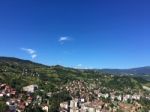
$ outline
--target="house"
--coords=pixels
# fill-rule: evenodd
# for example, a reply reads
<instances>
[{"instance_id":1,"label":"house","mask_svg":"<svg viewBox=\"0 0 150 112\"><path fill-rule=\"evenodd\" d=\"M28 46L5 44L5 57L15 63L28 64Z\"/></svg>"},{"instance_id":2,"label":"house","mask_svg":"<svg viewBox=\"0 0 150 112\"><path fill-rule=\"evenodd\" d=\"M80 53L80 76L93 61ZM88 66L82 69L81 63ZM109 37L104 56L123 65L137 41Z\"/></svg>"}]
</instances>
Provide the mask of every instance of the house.
<instances>
[{"instance_id":1,"label":"house","mask_svg":"<svg viewBox=\"0 0 150 112\"><path fill-rule=\"evenodd\" d=\"M3 97L5 95L1 94L0 93L0 97Z\"/></svg>"},{"instance_id":2,"label":"house","mask_svg":"<svg viewBox=\"0 0 150 112\"><path fill-rule=\"evenodd\" d=\"M10 112L16 112L17 106L15 103L11 103L9 106L9 108Z\"/></svg>"},{"instance_id":3,"label":"house","mask_svg":"<svg viewBox=\"0 0 150 112\"><path fill-rule=\"evenodd\" d=\"M16 112L17 106L16 100L14 99L10 99L10 100L6 102L6 104L9 108L9 111L12 112Z\"/></svg>"},{"instance_id":4,"label":"house","mask_svg":"<svg viewBox=\"0 0 150 112\"><path fill-rule=\"evenodd\" d=\"M68 102L62 102L64 103L60 103L60 108L62 109L66 109L67 111L69 104L68 106Z\"/></svg>"},{"instance_id":5,"label":"house","mask_svg":"<svg viewBox=\"0 0 150 112\"><path fill-rule=\"evenodd\" d=\"M31 93L33 93L38 89L38 85L28 85L30 86L23 87L23 91Z\"/></svg>"},{"instance_id":6,"label":"house","mask_svg":"<svg viewBox=\"0 0 150 112\"><path fill-rule=\"evenodd\" d=\"M51 97L52 96L52 92L50 92L46 94L48 95L46 96Z\"/></svg>"},{"instance_id":7,"label":"house","mask_svg":"<svg viewBox=\"0 0 150 112\"><path fill-rule=\"evenodd\" d=\"M81 108L83 112L102 112L99 110L103 109L103 108L105 104L105 103L99 100L96 100L92 102L88 102L82 105Z\"/></svg>"},{"instance_id":8,"label":"house","mask_svg":"<svg viewBox=\"0 0 150 112\"><path fill-rule=\"evenodd\" d=\"M140 100L140 97L142 96L138 95L134 95L133 94L132 99L136 100Z\"/></svg>"},{"instance_id":9,"label":"house","mask_svg":"<svg viewBox=\"0 0 150 112\"><path fill-rule=\"evenodd\" d=\"M20 111L24 111L26 106L24 101L20 101L18 104L18 107Z\"/></svg>"},{"instance_id":10,"label":"house","mask_svg":"<svg viewBox=\"0 0 150 112\"><path fill-rule=\"evenodd\" d=\"M122 96L120 95L116 97L118 98L117 99L120 101L122 100Z\"/></svg>"},{"instance_id":11,"label":"house","mask_svg":"<svg viewBox=\"0 0 150 112\"><path fill-rule=\"evenodd\" d=\"M77 102L78 104L78 99L73 99L75 100L71 100L70 103L70 108L78 108Z\"/></svg>"},{"instance_id":12,"label":"house","mask_svg":"<svg viewBox=\"0 0 150 112\"><path fill-rule=\"evenodd\" d=\"M85 99L83 98L81 98L81 103L84 103L85 101Z\"/></svg>"},{"instance_id":13,"label":"house","mask_svg":"<svg viewBox=\"0 0 150 112\"><path fill-rule=\"evenodd\" d=\"M123 97L123 101L125 102L129 99L131 99L131 95L126 95L124 96Z\"/></svg>"},{"instance_id":14,"label":"house","mask_svg":"<svg viewBox=\"0 0 150 112\"><path fill-rule=\"evenodd\" d=\"M43 105L42 108L43 111L48 112L48 109L49 111L48 105Z\"/></svg>"}]
</instances>

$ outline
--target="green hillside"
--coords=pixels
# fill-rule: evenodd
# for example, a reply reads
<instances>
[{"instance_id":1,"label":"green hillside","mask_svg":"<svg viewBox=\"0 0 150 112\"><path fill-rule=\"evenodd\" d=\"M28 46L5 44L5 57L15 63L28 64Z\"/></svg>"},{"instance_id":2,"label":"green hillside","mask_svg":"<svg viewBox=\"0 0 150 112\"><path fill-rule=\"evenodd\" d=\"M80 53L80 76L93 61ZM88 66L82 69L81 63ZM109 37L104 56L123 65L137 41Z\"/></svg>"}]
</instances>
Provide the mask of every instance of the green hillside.
<instances>
[{"instance_id":1,"label":"green hillside","mask_svg":"<svg viewBox=\"0 0 150 112\"><path fill-rule=\"evenodd\" d=\"M102 73L99 71L100 72L96 72L92 70L81 70L70 68L63 67L58 65L56 66L47 66L29 61L15 58L0 57L0 81L3 82L10 84L19 89L23 86L31 84L41 84L41 85L46 82L50 84L47 85L51 87L45 87L46 91L51 91L51 89L57 90L58 89L60 85L65 84L70 81L77 80L84 80L88 82L89 81L90 83L90 79L101 79L98 81L101 81L103 85L105 85L113 88L117 88L119 89L121 84L122 89L129 87L127 86L134 88L140 88L140 84L138 80L136 80L133 78L125 76L124 77L114 76L113 78L108 74Z\"/></svg>"},{"instance_id":2,"label":"green hillside","mask_svg":"<svg viewBox=\"0 0 150 112\"><path fill-rule=\"evenodd\" d=\"M139 77L119 76L117 76L106 73L100 71L90 70L85 70L70 68L64 67L59 65L53 66L48 66L32 62L31 61L14 58L2 57L0 57L0 83L5 83L16 89L18 92L22 92L22 87L33 84L36 84L40 87L38 88L44 92L43 95L49 92L56 93L58 92L58 94L55 94L49 99L51 103L50 102L51 107L50 110L53 111L58 110L59 104L61 102L66 101L71 98L69 94L66 90L62 90L63 87L68 86L68 84L76 80L77 81L82 80L86 86L86 87L94 89L99 88L107 88L107 91L117 90L118 91L124 91L124 92L132 90L132 92L142 90L142 84L150 84L149 82ZM40 91L39 93L35 93L37 94L41 94Z\"/></svg>"}]
</instances>

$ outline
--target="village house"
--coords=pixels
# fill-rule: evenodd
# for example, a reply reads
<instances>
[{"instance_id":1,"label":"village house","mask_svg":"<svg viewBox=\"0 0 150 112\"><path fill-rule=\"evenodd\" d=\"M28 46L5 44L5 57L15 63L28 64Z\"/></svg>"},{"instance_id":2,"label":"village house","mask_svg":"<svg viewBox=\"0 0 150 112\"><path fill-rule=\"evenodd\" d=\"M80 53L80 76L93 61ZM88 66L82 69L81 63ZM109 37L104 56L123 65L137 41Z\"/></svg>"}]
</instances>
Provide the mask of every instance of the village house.
<instances>
[{"instance_id":1,"label":"village house","mask_svg":"<svg viewBox=\"0 0 150 112\"><path fill-rule=\"evenodd\" d=\"M60 103L60 111L62 111L66 110L67 111L69 106L68 102L64 102Z\"/></svg>"},{"instance_id":2,"label":"village house","mask_svg":"<svg viewBox=\"0 0 150 112\"><path fill-rule=\"evenodd\" d=\"M49 108L48 105L45 104L41 106L43 111L46 112L48 112Z\"/></svg>"},{"instance_id":3,"label":"village house","mask_svg":"<svg viewBox=\"0 0 150 112\"><path fill-rule=\"evenodd\" d=\"M30 86L23 87L23 91L30 93L34 93L38 88L38 85L28 85Z\"/></svg>"}]
</instances>

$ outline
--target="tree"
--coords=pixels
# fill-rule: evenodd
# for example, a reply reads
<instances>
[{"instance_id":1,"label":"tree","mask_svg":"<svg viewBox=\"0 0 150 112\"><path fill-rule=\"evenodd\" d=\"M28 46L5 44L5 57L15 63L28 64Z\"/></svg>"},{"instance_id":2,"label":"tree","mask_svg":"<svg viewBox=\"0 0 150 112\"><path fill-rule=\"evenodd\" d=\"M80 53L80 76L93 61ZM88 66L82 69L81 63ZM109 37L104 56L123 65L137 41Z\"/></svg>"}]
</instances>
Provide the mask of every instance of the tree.
<instances>
[{"instance_id":1,"label":"tree","mask_svg":"<svg viewBox=\"0 0 150 112\"><path fill-rule=\"evenodd\" d=\"M7 105L4 103L6 102L0 101L0 112L5 112L7 109Z\"/></svg>"}]
</instances>

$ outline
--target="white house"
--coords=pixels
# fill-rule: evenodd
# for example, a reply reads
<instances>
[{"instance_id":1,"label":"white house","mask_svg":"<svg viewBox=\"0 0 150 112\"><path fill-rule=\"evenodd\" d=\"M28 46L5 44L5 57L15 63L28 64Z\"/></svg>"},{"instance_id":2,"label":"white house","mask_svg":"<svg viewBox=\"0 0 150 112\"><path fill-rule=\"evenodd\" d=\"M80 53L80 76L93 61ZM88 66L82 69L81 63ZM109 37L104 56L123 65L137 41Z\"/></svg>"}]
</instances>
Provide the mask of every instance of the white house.
<instances>
[{"instance_id":1,"label":"white house","mask_svg":"<svg viewBox=\"0 0 150 112\"><path fill-rule=\"evenodd\" d=\"M23 91L33 93L38 89L38 85L28 85L30 86L23 87Z\"/></svg>"},{"instance_id":2,"label":"white house","mask_svg":"<svg viewBox=\"0 0 150 112\"><path fill-rule=\"evenodd\" d=\"M60 108L67 109L68 109L68 102L62 102L64 103L60 103Z\"/></svg>"},{"instance_id":3,"label":"white house","mask_svg":"<svg viewBox=\"0 0 150 112\"><path fill-rule=\"evenodd\" d=\"M44 106L42 106L42 110L46 112L48 112L48 106L46 105Z\"/></svg>"}]
</instances>

